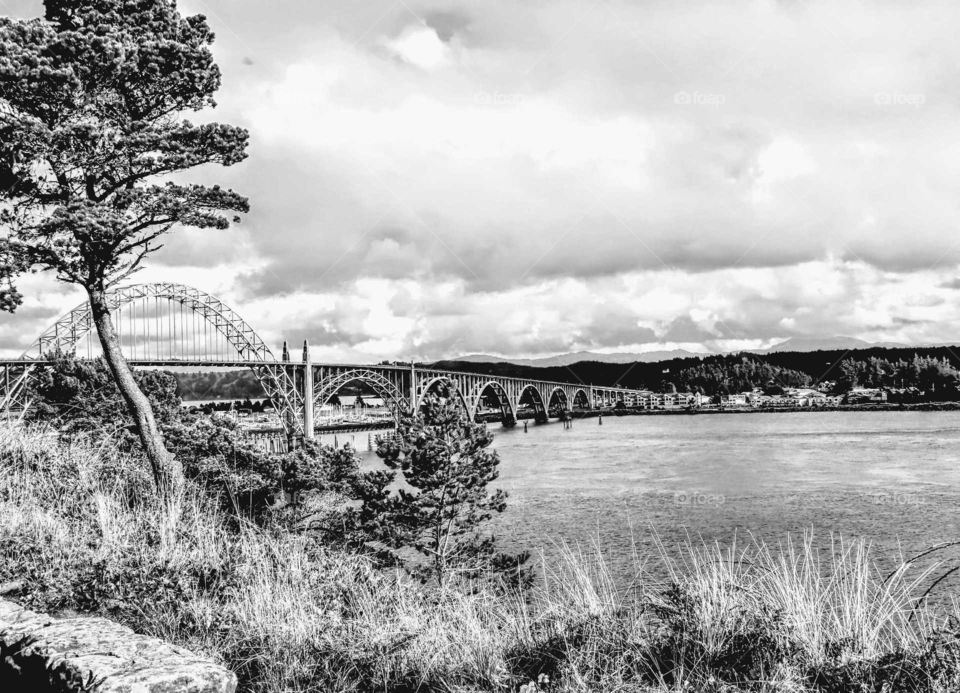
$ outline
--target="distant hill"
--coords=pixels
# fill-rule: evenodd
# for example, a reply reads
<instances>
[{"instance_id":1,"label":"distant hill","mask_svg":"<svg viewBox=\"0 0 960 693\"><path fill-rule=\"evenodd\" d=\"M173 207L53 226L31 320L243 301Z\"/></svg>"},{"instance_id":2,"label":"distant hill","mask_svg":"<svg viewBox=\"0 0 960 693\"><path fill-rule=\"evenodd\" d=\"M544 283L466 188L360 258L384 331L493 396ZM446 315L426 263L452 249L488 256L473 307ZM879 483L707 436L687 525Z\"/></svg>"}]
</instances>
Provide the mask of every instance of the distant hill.
<instances>
[{"instance_id":1,"label":"distant hill","mask_svg":"<svg viewBox=\"0 0 960 693\"><path fill-rule=\"evenodd\" d=\"M903 360L909 361L915 356L944 359L960 369L960 347L936 346L878 346L867 343L867 347L851 348L851 342L833 342L835 348L793 351L773 349L766 351L729 354L693 355L654 362L637 361L630 363L614 363L589 360L558 366L533 366L504 361L470 362L458 360L439 361L431 365L437 368L502 376L643 389L658 389L669 381L681 388L692 369L703 367L725 371L735 369L738 362L745 359L768 364L779 369L807 375L813 384L837 379L839 363L845 359L866 360L874 356L892 361ZM822 341L816 342L799 342L800 347L830 346L829 342Z\"/></svg>"},{"instance_id":2,"label":"distant hill","mask_svg":"<svg viewBox=\"0 0 960 693\"><path fill-rule=\"evenodd\" d=\"M477 363L496 363L543 368L552 367L562 367L584 362L592 362L618 364L639 363L655 363L674 359L697 358L712 355L708 353L699 353L681 349L630 353L626 352L608 353L580 351L539 358L510 358L485 354L473 354L446 360L446 362ZM750 353L808 352L879 348L911 348L910 345L892 342L871 343L858 338L845 336L801 336L789 338L766 349L746 350Z\"/></svg>"},{"instance_id":3,"label":"distant hill","mask_svg":"<svg viewBox=\"0 0 960 693\"><path fill-rule=\"evenodd\" d=\"M696 353L681 349L633 353L605 353L585 351L576 352L532 359L512 359L490 355L476 354L449 360L455 362L486 363L509 363L517 365L536 367L561 367L581 362L592 362L622 364L637 362L652 363L677 358L686 358L700 356Z\"/></svg>"},{"instance_id":4,"label":"distant hill","mask_svg":"<svg viewBox=\"0 0 960 693\"><path fill-rule=\"evenodd\" d=\"M505 362L472 362L456 360L439 361L429 365L435 368L456 371L479 373L507 377L518 377L552 381L613 386L618 385L629 388L659 387L661 381L668 378L668 373L673 369L690 367L702 363L699 355L650 363L646 362L614 363L589 360L563 365L535 366Z\"/></svg>"},{"instance_id":5,"label":"distant hill","mask_svg":"<svg viewBox=\"0 0 960 693\"><path fill-rule=\"evenodd\" d=\"M878 348L910 348L907 344L890 342L872 343L858 338L842 336L835 336L831 337L793 337L763 350L759 350L752 353L804 352L842 350Z\"/></svg>"}]
</instances>

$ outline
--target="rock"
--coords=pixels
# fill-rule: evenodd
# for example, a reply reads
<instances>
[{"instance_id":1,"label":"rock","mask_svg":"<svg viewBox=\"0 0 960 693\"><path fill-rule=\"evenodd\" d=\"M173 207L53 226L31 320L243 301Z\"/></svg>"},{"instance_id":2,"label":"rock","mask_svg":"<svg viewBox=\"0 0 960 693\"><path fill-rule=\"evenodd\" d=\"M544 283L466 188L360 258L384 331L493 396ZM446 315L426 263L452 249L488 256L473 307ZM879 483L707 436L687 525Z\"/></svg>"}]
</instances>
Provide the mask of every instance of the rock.
<instances>
[{"instance_id":1,"label":"rock","mask_svg":"<svg viewBox=\"0 0 960 693\"><path fill-rule=\"evenodd\" d=\"M24 656L39 654L46 658L49 667L62 666L72 674L77 674L85 680L99 681L98 693L234 693L237 684L236 677L232 672L210 660L156 638L136 634L130 629L107 619L96 617L81 617L57 619L27 610L9 601L0 599L0 640L7 646L29 637L29 643L23 651Z\"/></svg>"},{"instance_id":2,"label":"rock","mask_svg":"<svg viewBox=\"0 0 960 693\"><path fill-rule=\"evenodd\" d=\"M16 580L3 583L0 583L0 596L20 592L25 587L26 583L24 580Z\"/></svg>"}]
</instances>

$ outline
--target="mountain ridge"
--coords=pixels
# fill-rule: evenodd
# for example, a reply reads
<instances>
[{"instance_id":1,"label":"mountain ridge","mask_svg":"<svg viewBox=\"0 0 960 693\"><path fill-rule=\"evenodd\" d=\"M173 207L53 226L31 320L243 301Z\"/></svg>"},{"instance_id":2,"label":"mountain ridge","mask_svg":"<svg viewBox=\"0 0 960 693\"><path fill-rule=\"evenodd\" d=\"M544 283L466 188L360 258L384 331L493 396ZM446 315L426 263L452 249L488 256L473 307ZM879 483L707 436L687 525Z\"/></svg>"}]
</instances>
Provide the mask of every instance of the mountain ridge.
<instances>
[{"instance_id":1,"label":"mountain ridge","mask_svg":"<svg viewBox=\"0 0 960 693\"><path fill-rule=\"evenodd\" d=\"M785 352L798 352L805 353L819 351L853 350L877 348L905 349L913 347L926 348L938 346L933 344L913 345L895 342L870 342L858 338L840 335L828 336L807 336L791 337L769 347L761 349L745 349L728 352L695 352L684 349L660 350L645 352L620 352L604 353L584 350L534 358L514 358L484 354L470 354L442 361L449 362L507 364L532 367L547 367L566 366L588 361L613 364L650 363L695 357L699 358L727 353L744 353L767 354Z\"/></svg>"},{"instance_id":2,"label":"mountain ridge","mask_svg":"<svg viewBox=\"0 0 960 693\"><path fill-rule=\"evenodd\" d=\"M541 367L551 367L571 365L575 363L590 361L605 363L632 363L636 362L651 363L679 358L686 358L711 355L707 353L699 353L681 349L644 352L619 352L608 354L598 352L584 351L572 352L545 357L516 359L485 354L470 354L445 361L477 363L506 363L520 366Z\"/></svg>"}]
</instances>

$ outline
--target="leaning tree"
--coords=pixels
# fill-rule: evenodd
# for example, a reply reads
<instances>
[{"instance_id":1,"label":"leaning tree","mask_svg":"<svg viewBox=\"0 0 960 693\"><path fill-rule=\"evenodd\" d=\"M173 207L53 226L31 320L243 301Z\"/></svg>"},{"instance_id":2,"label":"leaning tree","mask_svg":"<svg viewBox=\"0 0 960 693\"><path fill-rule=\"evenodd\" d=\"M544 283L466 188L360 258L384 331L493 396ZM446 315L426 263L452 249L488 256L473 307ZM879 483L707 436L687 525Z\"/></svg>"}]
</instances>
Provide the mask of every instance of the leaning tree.
<instances>
[{"instance_id":1,"label":"leaning tree","mask_svg":"<svg viewBox=\"0 0 960 693\"><path fill-rule=\"evenodd\" d=\"M182 117L183 112L215 107L213 96L222 80L209 48L214 38L204 16L181 17L174 0L45 0L45 18L26 20L0 18L0 309L13 312L22 300L15 281L26 272L49 270L60 280L85 289L104 356L135 422L159 489L167 493L180 485L181 467L166 450L151 409L122 354L106 296L106 291L139 269L146 257L159 248L162 237L177 225L222 230L249 208L246 199L232 191L185 182L175 174L207 163L230 166L244 159L248 135L242 128L217 123L195 124Z\"/></svg>"}]
</instances>

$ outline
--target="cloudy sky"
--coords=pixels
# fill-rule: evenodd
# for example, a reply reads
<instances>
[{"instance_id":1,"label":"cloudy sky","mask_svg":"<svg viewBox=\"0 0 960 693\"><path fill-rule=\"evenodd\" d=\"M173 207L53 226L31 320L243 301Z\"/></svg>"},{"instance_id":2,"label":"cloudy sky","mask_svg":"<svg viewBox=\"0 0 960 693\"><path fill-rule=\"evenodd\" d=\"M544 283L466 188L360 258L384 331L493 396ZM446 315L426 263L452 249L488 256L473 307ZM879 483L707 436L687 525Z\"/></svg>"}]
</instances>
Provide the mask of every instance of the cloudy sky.
<instances>
[{"instance_id":1,"label":"cloudy sky","mask_svg":"<svg viewBox=\"0 0 960 693\"><path fill-rule=\"evenodd\" d=\"M251 197L252 211L241 225L225 232L179 231L138 280L179 279L224 298L272 343L309 337L321 359L439 358L479 352L528 357L575 350L638 351L681 346L700 351L763 346L793 336L851 335L872 341L960 343L960 41L960 4L948 3L758 1L718 3L633 1L300 0L183 0L184 12L206 14L218 36L215 51L225 76L215 117L251 131L250 158L238 167L202 171L202 180L229 185ZM29 301L16 317L0 317L0 351L16 355L53 317L81 300L78 293L38 276L24 284ZM0 0L0 12L23 17L40 13L39 1Z\"/></svg>"}]
</instances>

